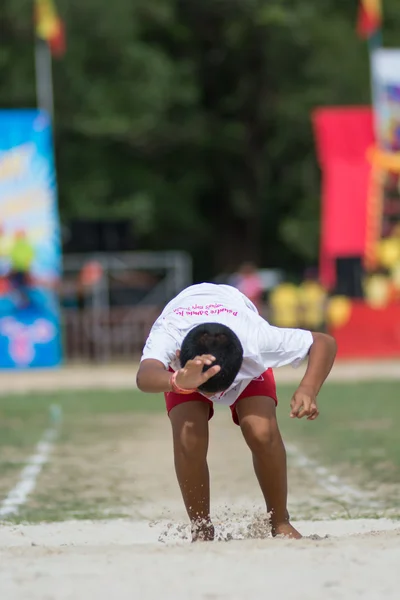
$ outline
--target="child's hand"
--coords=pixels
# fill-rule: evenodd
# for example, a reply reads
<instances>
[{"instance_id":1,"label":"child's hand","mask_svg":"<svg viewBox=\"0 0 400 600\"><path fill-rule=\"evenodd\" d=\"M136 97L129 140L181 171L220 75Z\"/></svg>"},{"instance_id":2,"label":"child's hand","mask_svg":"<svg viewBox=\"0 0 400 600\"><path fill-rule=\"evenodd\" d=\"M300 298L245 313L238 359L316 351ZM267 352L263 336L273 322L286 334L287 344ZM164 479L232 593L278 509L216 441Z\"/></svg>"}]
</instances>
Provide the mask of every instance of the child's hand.
<instances>
[{"instance_id":1,"label":"child's hand","mask_svg":"<svg viewBox=\"0 0 400 600\"><path fill-rule=\"evenodd\" d=\"M210 355L203 355L195 357L193 360L188 360L184 367L179 370L176 377L176 384L183 389L196 389L220 371L221 367L218 365L213 366L203 372L203 368L205 365L209 366L216 360L214 356Z\"/></svg>"},{"instance_id":2,"label":"child's hand","mask_svg":"<svg viewBox=\"0 0 400 600\"><path fill-rule=\"evenodd\" d=\"M301 418L307 415L307 420L314 420L318 417L319 413L316 401L316 394L312 389L306 386L300 386L294 394L291 401L291 409L290 418Z\"/></svg>"}]
</instances>

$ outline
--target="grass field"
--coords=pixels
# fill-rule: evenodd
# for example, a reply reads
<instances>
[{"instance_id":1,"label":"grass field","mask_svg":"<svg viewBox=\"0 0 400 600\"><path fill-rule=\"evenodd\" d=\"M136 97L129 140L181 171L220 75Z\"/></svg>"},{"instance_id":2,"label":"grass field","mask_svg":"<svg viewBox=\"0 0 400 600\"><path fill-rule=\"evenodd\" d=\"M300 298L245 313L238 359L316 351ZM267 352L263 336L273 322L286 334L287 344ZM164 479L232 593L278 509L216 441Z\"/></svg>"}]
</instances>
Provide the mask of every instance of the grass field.
<instances>
[{"instance_id":1,"label":"grass field","mask_svg":"<svg viewBox=\"0 0 400 600\"><path fill-rule=\"evenodd\" d=\"M0 397L0 503L17 481L26 460L34 451L35 446L49 423L49 412L52 404L62 407L63 419L61 433L51 457L40 475L35 489L19 512L11 520L33 522L58 520L131 516L131 506L144 500L136 480L141 467L140 452L144 444L149 452L149 423L156 419L161 428L155 435L170 439L168 420L164 415L163 396L144 395L134 391L85 391ZM398 432L400 428L400 406L397 382L377 382L373 383L328 384L320 395L321 417L315 422L289 420L288 408L293 386L280 386L280 422L285 440L292 443L310 458L327 467L345 481L379 497L382 505L379 513L400 517L398 502L400 486L400 446L398 442ZM143 477L154 478L154 490L157 491L157 474L143 468ZM215 426L212 436L224 436ZM242 443L237 437L238 446Z\"/></svg>"},{"instance_id":2,"label":"grass field","mask_svg":"<svg viewBox=\"0 0 400 600\"><path fill-rule=\"evenodd\" d=\"M340 470L349 473L364 484L400 482L400 449L398 433L400 426L400 399L398 382L376 382L372 383L331 384L324 387L319 402L321 413L317 422L313 423L303 420L281 419L282 428L288 439L299 440L307 452L318 457L320 461L332 465L335 471ZM283 418L291 389L282 388L280 412Z\"/></svg>"}]
</instances>

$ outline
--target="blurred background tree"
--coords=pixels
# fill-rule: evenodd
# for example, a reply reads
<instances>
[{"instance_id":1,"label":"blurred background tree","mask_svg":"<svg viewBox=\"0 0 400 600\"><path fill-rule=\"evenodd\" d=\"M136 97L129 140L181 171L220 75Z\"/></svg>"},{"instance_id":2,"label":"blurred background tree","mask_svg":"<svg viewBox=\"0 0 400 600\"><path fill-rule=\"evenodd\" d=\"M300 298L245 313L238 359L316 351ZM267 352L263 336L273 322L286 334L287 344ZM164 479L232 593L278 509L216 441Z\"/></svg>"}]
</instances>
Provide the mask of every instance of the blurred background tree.
<instances>
[{"instance_id":1,"label":"blurred background tree","mask_svg":"<svg viewBox=\"0 0 400 600\"><path fill-rule=\"evenodd\" d=\"M65 223L72 218L127 218L133 221L141 249L187 249L195 259L195 278L210 279L216 272L234 270L242 260L255 260L261 265L295 271L316 262L318 254L319 219L319 178L309 111L319 105L370 103L370 94L367 46L355 36L357 1L339 0L139 0L132 2L126 0L56 0L67 29L67 53L62 60L54 62L56 144L61 216ZM31 0L2 0L0 23L0 107L19 107L35 106L34 49ZM385 44L396 44L395 31L400 25L399 0L385 0Z\"/></svg>"}]
</instances>

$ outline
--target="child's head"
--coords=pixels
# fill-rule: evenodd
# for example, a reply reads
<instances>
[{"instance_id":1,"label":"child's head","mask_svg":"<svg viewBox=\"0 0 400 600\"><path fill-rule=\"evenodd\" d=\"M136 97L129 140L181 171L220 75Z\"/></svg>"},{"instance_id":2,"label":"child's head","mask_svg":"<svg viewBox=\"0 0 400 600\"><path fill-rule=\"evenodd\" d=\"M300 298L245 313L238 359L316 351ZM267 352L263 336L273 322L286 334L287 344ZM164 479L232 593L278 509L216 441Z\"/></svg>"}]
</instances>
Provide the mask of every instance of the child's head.
<instances>
[{"instance_id":1,"label":"child's head","mask_svg":"<svg viewBox=\"0 0 400 600\"><path fill-rule=\"evenodd\" d=\"M180 355L180 361L182 368L187 361L204 354L210 354L214 356L216 360L209 366L205 365L203 371L208 370L210 366L219 365L221 370L198 388L205 393L215 393L224 391L228 389L234 381L236 376L240 369L243 359L243 350L241 342L235 333L227 326L217 323L204 323L191 330L183 340Z\"/></svg>"}]
</instances>

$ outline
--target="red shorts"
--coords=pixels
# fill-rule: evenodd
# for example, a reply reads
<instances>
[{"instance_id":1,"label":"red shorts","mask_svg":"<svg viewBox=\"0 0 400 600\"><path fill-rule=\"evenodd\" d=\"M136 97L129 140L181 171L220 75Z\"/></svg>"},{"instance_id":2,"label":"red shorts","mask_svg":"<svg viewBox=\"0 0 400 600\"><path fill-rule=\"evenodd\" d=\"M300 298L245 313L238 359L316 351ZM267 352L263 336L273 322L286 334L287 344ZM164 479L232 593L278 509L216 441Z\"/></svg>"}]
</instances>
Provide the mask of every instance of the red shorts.
<instances>
[{"instance_id":1,"label":"red shorts","mask_svg":"<svg viewBox=\"0 0 400 600\"><path fill-rule=\"evenodd\" d=\"M278 404L275 380L272 369L268 369L261 375L257 378L252 380L234 403L230 406L233 422L239 426L238 416L236 410L236 405L241 399L254 396L263 396L270 397L274 400L276 405ZM164 394L165 396L166 406L168 414L174 407L187 402L194 401L200 401L209 405L209 419L211 419L214 413L213 402L204 396L197 392L190 394L179 394L172 392L168 392Z\"/></svg>"}]
</instances>

